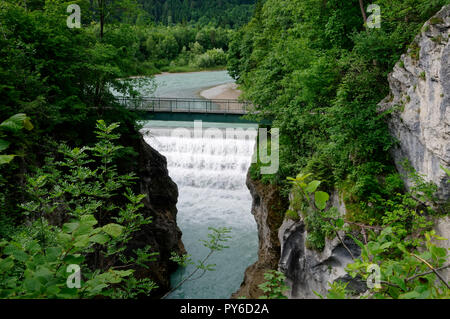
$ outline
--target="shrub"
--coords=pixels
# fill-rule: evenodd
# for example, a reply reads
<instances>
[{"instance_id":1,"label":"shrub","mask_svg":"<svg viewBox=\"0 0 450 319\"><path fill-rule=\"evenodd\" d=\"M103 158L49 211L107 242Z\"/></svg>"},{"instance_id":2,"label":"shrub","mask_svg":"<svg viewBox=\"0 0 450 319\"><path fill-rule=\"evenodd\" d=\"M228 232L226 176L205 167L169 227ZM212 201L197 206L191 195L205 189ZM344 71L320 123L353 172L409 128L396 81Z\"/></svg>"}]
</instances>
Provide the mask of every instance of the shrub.
<instances>
[{"instance_id":1,"label":"shrub","mask_svg":"<svg viewBox=\"0 0 450 319\"><path fill-rule=\"evenodd\" d=\"M120 136L113 133L119 124L106 125L103 121L98 121L97 130L98 142L94 147L70 148L61 144L59 151L64 158L61 162L49 158L45 167L37 170L36 174L27 178L27 183L24 190L29 200L22 205L23 212L27 217L29 223L20 227L11 235L11 239L0 241L0 298L92 298L100 295L125 298L136 296L136 291L148 293L157 286L149 279L139 280L133 276L135 266L147 267L156 254L149 251L149 247L130 252L126 246L133 234L143 225L150 223L151 219L144 216L139 212L144 195L136 195L128 188L133 182L133 175L118 175L114 160L121 147L112 142ZM79 268L82 273L83 282L80 287L68 286L68 270ZM125 205L114 205L114 197L124 197Z\"/></svg>"}]
</instances>

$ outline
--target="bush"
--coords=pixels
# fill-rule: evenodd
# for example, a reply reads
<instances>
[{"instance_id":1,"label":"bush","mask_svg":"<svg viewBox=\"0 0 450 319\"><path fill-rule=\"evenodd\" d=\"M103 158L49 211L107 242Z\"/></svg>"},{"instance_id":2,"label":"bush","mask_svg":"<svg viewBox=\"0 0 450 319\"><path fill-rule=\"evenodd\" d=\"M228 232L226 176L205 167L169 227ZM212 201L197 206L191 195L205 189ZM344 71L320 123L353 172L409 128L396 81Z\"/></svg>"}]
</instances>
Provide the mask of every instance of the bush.
<instances>
[{"instance_id":1,"label":"bush","mask_svg":"<svg viewBox=\"0 0 450 319\"><path fill-rule=\"evenodd\" d=\"M23 213L29 221L26 225L19 227L10 235L11 239L0 241L0 298L92 298L100 295L115 298L136 297L136 291L148 293L157 286L149 279L139 280L133 276L134 270L137 266L146 268L156 254L149 252L149 246L131 252L127 250L127 244L140 227L151 222L150 218L144 216L139 212L144 195L136 195L128 188L133 182L133 175L118 175L114 159L121 148L112 142L120 136L112 132L119 124L106 125L103 121L98 121L97 128L98 143L94 147L70 148L62 144L59 150L63 157L61 161L47 160L47 164L34 175L28 177L24 190L28 199L22 206ZM68 270L78 268L82 273L83 285L73 287L69 285ZM121 205L114 205L116 197L121 197Z\"/></svg>"},{"instance_id":2,"label":"bush","mask_svg":"<svg viewBox=\"0 0 450 319\"><path fill-rule=\"evenodd\" d=\"M199 67L206 68L217 66L222 66L226 64L226 56L225 52L221 49L211 49L213 50L209 50L203 54L196 57L195 56L194 64Z\"/></svg>"}]
</instances>

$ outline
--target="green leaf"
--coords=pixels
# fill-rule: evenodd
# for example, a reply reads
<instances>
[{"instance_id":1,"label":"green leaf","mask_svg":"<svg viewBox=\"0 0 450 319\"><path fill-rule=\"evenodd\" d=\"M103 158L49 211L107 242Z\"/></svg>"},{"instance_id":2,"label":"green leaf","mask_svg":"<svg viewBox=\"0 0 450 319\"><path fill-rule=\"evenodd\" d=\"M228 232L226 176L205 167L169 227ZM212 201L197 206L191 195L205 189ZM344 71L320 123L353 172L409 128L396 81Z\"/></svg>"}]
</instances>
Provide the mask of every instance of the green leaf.
<instances>
[{"instance_id":1,"label":"green leaf","mask_svg":"<svg viewBox=\"0 0 450 319\"><path fill-rule=\"evenodd\" d=\"M1 139L0 140L0 151L2 151L8 148L10 144L11 143L5 140Z\"/></svg>"},{"instance_id":2,"label":"green leaf","mask_svg":"<svg viewBox=\"0 0 450 319\"><path fill-rule=\"evenodd\" d=\"M325 209L327 201L329 200L329 195L326 193L321 191L317 191L316 193L315 191L315 203L318 209L322 210Z\"/></svg>"},{"instance_id":3,"label":"green leaf","mask_svg":"<svg viewBox=\"0 0 450 319\"><path fill-rule=\"evenodd\" d=\"M102 227L102 228L106 233L115 238L121 235L123 228L123 226L117 224L111 223Z\"/></svg>"},{"instance_id":4,"label":"green leaf","mask_svg":"<svg viewBox=\"0 0 450 319\"><path fill-rule=\"evenodd\" d=\"M93 227L88 223L81 222L79 227L73 232L73 235L77 236L84 235L91 235L91 233L93 229Z\"/></svg>"},{"instance_id":5,"label":"green leaf","mask_svg":"<svg viewBox=\"0 0 450 319\"><path fill-rule=\"evenodd\" d=\"M343 227L344 223L345 223L344 220L345 219L339 218L338 218L335 223L336 223L336 227L340 228Z\"/></svg>"},{"instance_id":6,"label":"green leaf","mask_svg":"<svg viewBox=\"0 0 450 319\"><path fill-rule=\"evenodd\" d=\"M50 278L54 276L54 273L47 268L45 267L39 267L39 269L34 274L36 278L41 279L39 280L43 283L47 281Z\"/></svg>"},{"instance_id":7,"label":"green leaf","mask_svg":"<svg viewBox=\"0 0 450 319\"><path fill-rule=\"evenodd\" d=\"M82 224L87 224L85 225L93 226L97 224L98 222L94 216L92 215L84 215L82 216L81 216L80 220Z\"/></svg>"},{"instance_id":8,"label":"green leaf","mask_svg":"<svg viewBox=\"0 0 450 319\"><path fill-rule=\"evenodd\" d=\"M70 288L64 287L65 288L61 288L60 292L58 293L57 297L63 299L68 299L72 298L78 294L78 289L74 288Z\"/></svg>"},{"instance_id":9,"label":"green leaf","mask_svg":"<svg viewBox=\"0 0 450 319\"><path fill-rule=\"evenodd\" d=\"M393 278L391 279L393 283L398 285L403 291L406 291L406 285L404 280L396 276L393 276L395 277L391 277Z\"/></svg>"},{"instance_id":10,"label":"green leaf","mask_svg":"<svg viewBox=\"0 0 450 319\"><path fill-rule=\"evenodd\" d=\"M67 233L71 233L75 231L80 225L78 222L73 222L71 223L65 223L62 228L63 231Z\"/></svg>"},{"instance_id":11,"label":"green leaf","mask_svg":"<svg viewBox=\"0 0 450 319\"><path fill-rule=\"evenodd\" d=\"M23 121L23 125L26 130L31 131L34 127L29 118L28 117Z\"/></svg>"},{"instance_id":12,"label":"green leaf","mask_svg":"<svg viewBox=\"0 0 450 319\"><path fill-rule=\"evenodd\" d=\"M27 290L32 291L36 291L40 290L41 286L42 286L38 278L28 278L24 280L24 286Z\"/></svg>"},{"instance_id":13,"label":"green leaf","mask_svg":"<svg viewBox=\"0 0 450 319\"><path fill-rule=\"evenodd\" d=\"M92 236L89 238L90 242L99 243L97 244L102 244L102 245L106 243L109 239L109 237L103 234L97 234L93 236Z\"/></svg>"},{"instance_id":14,"label":"green leaf","mask_svg":"<svg viewBox=\"0 0 450 319\"><path fill-rule=\"evenodd\" d=\"M132 269L128 269L130 270L114 270L114 273L120 276L121 277L127 277L134 273L134 270Z\"/></svg>"},{"instance_id":15,"label":"green leaf","mask_svg":"<svg viewBox=\"0 0 450 319\"><path fill-rule=\"evenodd\" d=\"M444 248L433 246L430 247L430 251L434 256L441 257L445 257L447 254L446 249Z\"/></svg>"},{"instance_id":16,"label":"green leaf","mask_svg":"<svg viewBox=\"0 0 450 319\"><path fill-rule=\"evenodd\" d=\"M442 166L440 166L441 169L445 171L445 172L450 178L450 169L448 169ZM450 183L450 180L449 181Z\"/></svg>"},{"instance_id":17,"label":"green leaf","mask_svg":"<svg viewBox=\"0 0 450 319\"><path fill-rule=\"evenodd\" d=\"M68 242L72 240L72 236L68 234L60 232L59 234L58 232L57 238L62 242Z\"/></svg>"},{"instance_id":18,"label":"green leaf","mask_svg":"<svg viewBox=\"0 0 450 319\"><path fill-rule=\"evenodd\" d=\"M11 162L14 158L17 155L0 155L0 165L7 164Z\"/></svg>"},{"instance_id":19,"label":"green leaf","mask_svg":"<svg viewBox=\"0 0 450 319\"><path fill-rule=\"evenodd\" d=\"M47 261L52 262L56 261L58 258L62 253L62 249L59 247L50 247L46 249L46 253Z\"/></svg>"},{"instance_id":20,"label":"green leaf","mask_svg":"<svg viewBox=\"0 0 450 319\"><path fill-rule=\"evenodd\" d=\"M81 255L77 254L78 255L68 255L64 258L64 262L67 264L80 264L84 261L85 257Z\"/></svg>"},{"instance_id":21,"label":"green leaf","mask_svg":"<svg viewBox=\"0 0 450 319\"><path fill-rule=\"evenodd\" d=\"M25 121L29 118L25 115L27 114L20 113L13 116L1 123L0 124L0 128L6 129L15 132L21 130L24 126Z\"/></svg>"},{"instance_id":22,"label":"green leaf","mask_svg":"<svg viewBox=\"0 0 450 319\"><path fill-rule=\"evenodd\" d=\"M56 286L52 285L47 287L46 292L49 296L53 296L57 295L60 291L60 288Z\"/></svg>"},{"instance_id":23,"label":"green leaf","mask_svg":"<svg viewBox=\"0 0 450 319\"><path fill-rule=\"evenodd\" d=\"M315 180L311 182L310 182L306 188L305 189L306 192L311 193L315 192L316 191L318 187L321 183L320 181Z\"/></svg>"},{"instance_id":24,"label":"green leaf","mask_svg":"<svg viewBox=\"0 0 450 319\"><path fill-rule=\"evenodd\" d=\"M74 246L76 247L83 248L88 246L89 244L89 235L82 235L77 237L76 236Z\"/></svg>"},{"instance_id":25,"label":"green leaf","mask_svg":"<svg viewBox=\"0 0 450 319\"><path fill-rule=\"evenodd\" d=\"M402 294L397 298L402 299L416 299L420 298L421 294L419 292L415 291L412 291L404 294Z\"/></svg>"},{"instance_id":26,"label":"green leaf","mask_svg":"<svg viewBox=\"0 0 450 319\"><path fill-rule=\"evenodd\" d=\"M14 258L15 259L21 262L25 262L29 259L29 255L19 247L16 245L11 244L4 249L4 253L7 255L13 256Z\"/></svg>"},{"instance_id":27,"label":"green leaf","mask_svg":"<svg viewBox=\"0 0 450 319\"><path fill-rule=\"evenodd\" d=\"M14 262L12 258L9 257L5 259L0 259L0 273L3 273L13 268L14 266Z\"/></svg>"}]
</instances>

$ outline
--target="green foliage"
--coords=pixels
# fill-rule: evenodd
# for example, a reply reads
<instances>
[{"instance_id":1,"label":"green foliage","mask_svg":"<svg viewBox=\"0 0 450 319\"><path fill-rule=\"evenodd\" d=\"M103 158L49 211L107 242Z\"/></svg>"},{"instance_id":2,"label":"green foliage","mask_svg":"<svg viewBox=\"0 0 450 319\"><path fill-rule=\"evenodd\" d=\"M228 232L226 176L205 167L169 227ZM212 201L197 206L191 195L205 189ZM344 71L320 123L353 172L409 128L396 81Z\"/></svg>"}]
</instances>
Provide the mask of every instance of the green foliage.
<instances>
[{"instance_id":1,"label":"green foliage","mask_svg":"<svg viewBox=\"0 0 450 319\"><path fill-rule=\"evenodd\" d=\"M199 67L206 68L214 66L224 66L226 63L226 56L223 50L221 49L211 49L213 50L209 50L196 58L195 64L199 66Z\"/></svg>"},{"instance_id":2,"label":"green foliage","mask_svg":"<svg viewBox=\"0 0 450 319\"><path fill-rule=\"evenodd\" d=\"M184 278L174 287L161 298L164 299L183 285L186 281L191 280L196 280L200 278L209 271L215 271L215 264L207 264L208 259L216 252L218 252L230 247L224 244L232 237L228 234L231 232L231 228L224 227L222 228L207 227L211 232L207 235L208 239L200 240L203 244L203 246L209 249L208 254L201 260L194 262L190 255L184 255L180 256L173 252L171 254L171 260L177 263L180 267L185 267L188 265L194 265L194 270L188 275ZM196 278L194 276L197 274Z\"/></svg>"},{"instance_id":3,"label":"green foliage","mask_svg":"<svg viewBox=\"0 0 450 319\"><path fill-rule=\"evenodd\" d=\"M233 35L228 52L228 69L244 90L244 98L253 102L258 111L254 119L272 119L272 126L280 128L280 169L276 175L270 177L270 182L282 185L286 191L291 187L285 181L287 176L293 176L300 171L312 173L322 181L324 190L330 191L337 185L348 184L348 195L356 206L377 197L388 198L384 185L385 178L393 173L395 169L388 151L394 144L386 124L388 113L379 113L378 103L387 96L389 88L387 76L426 21L449 1L406 0L396 1L378 0L372 2L382 7L382 25L380 29L368 29L364 27L358 1L281 0L269 0L261 2L251 22ZM374 218L382 212L376 207L358 209L364 215ZM410 53L415 55L417 44L413 44Z\"/></svg>"},{"instance_id":4,"label":"green foliage","mask_svg":"<svg viewBox=\"0 0 450 319\"><path fill-rule=\"evenodd\" d=\"M142 216L139 210L143 205L141 202L144 196L134 194L129 187L123 196L128 203L115 206L115 197L121 196L124 187L128 187L132 183L133 175L118 175L114 159L120 147L112 142L120 137L113 132L119 124L106 125L101 119L97 126L98 143L93 147L76 148L72 149L64 145L59 148L63 157L61 161L48 160L46 165L34 175L28 177L25 191L29 200L22 205L23 211L31 225L19 227L10 237L0 243L0 273L1 281L0 294L2 298L92 298L100 295L117 298L135 297L140 293L148 293L157 286L149 279L139 280L133 277L134 269L138 266L148 267L148 263L152 261L156 253L149 252L149 247L134 251L135 257L131 257L127 247L132 235L144 225L151 222L150 218ZM80 289L67 287L68 276L67 271L69 265L76 265L80 267L83 280ZM102 260L100 264L91 261Z\"/></svg>"},{"instance_id":5,"label":"green foliage","mask_svg":"<svg viewBox=\"0 0 450 319\"><path fill-rule=\"evenodd\" d=\"M268 280L264 283L257 286L263 291L265 295L260 297L260 299L288 299L284 294L288 289L285 283L286 278L284 274L279 271L272 270L265 273L264 276L265 280Z\"/></svg>"},{"instance_id":6,"label":"green foliage","mask_svg":"<svg viewBox=\"0 0 450 319\"><path fill-rule=\"evenodd\" d=\"M241 26L249 21L253 12L255 0L200 0L202 1L187 0L183 1L179 0L174 1L156 0L138 0L142 5L149 20L167 25L178 23L188 23L199 25L210 25L226 27L232 27L236 28Z\"/></svg>"},{"instance_id":7,"label":"green foliage","mask_svg":"<svg viewBox=\"0 0 450 319\"><path fill-rule=\"evenodd\" d=\"M301 201L300 210L304 212L304 220L308 230L307 247L315 249L323 249L325 242L325 238L334 232L345 246L337 231L343 231L356 242L361 249L361 256L357 258L349 251L354 260L345 270L354 278L358 276L365 280L373 280L373 274L369 266L377 265L380 269L379 286L369 293L370 298L449 298L450 289L444 278L438 272L448 267L448 250L437 245L436 240L448 240L435 235L435 231L430 231L433 223L426 218L435 212L426 203L435 204L434 197L436 190L435 185L428 183L410 167L405 164L408 172L414 183L409 193L398 193L387 200L380 199L378 204L386 210L380 220L379 226L367 225L346 220L341 217L335 207L325 211L328 194L318 191L320 182L315 180L309 181L311 174L300 174L295 178L288 178L293 186L292 192L293 200L300 195ZM348 283L338 282L332 282L326 298L335 299L344 299L349 297ZM388 185L394 190L402 185L399 180L398 174L389 175ZM352 224L362 229L364 243L352 234ZM323 197L326 203L317 202L317 197ZM316 202L309 196L315 193ZM324 297L316 293L320 298Z\"/></svg>"},{"instance_id":8,"label":"green foliage","mask_svg":"<svg viewBox=\"0 0 450 319\"><path fill-rule=\"evenodd\" d=\"M328 299L347 299L348 297L348 293L347 289L348 283L345 283L341 281L336 281L334 282L329 284L330 288L328 290L326 297ZM316 292L314 292L319 298L323 299L324 297Z\"/></svg>"},{"instance_id":9,"label":"green foliage","mask_svg":"<svg viewBox=\"0 0 450 319\"><path fill-rule=\"evenodd\" d=\"M289 219L296 220L300 219L299 218L299 216L297 212L292 210L287 210L285 214L285 217Z\"/></svg>"},{"instance_id":10,"label":"green foliage","mask_svg":"<svg viewBox=\"0 0 450 319\"><path fill-rule=\"evenodd\" d=\"M340 229L344 223L337 209L333 207L326 209L329 198L329 194L318 189L322 182L315 180L309 181L312 173L299 173L295 179L288 177L288 179L292 185L292 202L297 203L294 208L302 213L308 232L306 244L308 248L316 249L320 251L324 249L325 245L325 239L330 238L335 235L335 230Z\"/></svg>"},{"instance_id":11,"label":"green foliage","mask_svg":"<svg viewBox=\"0 0 450 319\"><path fill-rule=\"evenodd\" d=\"M7 140L4 139L8 133L14 134L17 133L24 128L29 131L33 129L33 125L31 123L29 118L24 114L17 114L0 123L0 152L2 152L9 148L11 143ZM13 160L16 155L8 155L0 154L0 165L7 164ZM1 180L1 174L0 177Z\"/></svg>"},{"instance_id":12,"label":"green foliage","mask_svg":"<svg viewBox=\"0 0 450 319\"><path fill-rule=\"evenodd\" d=\"M450 169L446 168L442 166L440 166L443 171L444 169L444 171L450 178ZM448 181L449 183L450 181L450 180Z\"/></svg>"},{"instance_id":13,"label":"green foliage","mask_svg":"<svg viewBox=\"0 0 450 319\"><path fill-rule=\"evenodd\" d=\"M352 277L359 275L366 280L370 275L367 271L367 267L372 264L379 264L381 275L380 281L381 285L373 293L374 298L426 299L431 298L449 298L450 290L444 279L443 282L432 270L440 269L448 260L447 253L447 249L438 247L432 239L443 240L447 239L436 236L433 231L425 234L424 239L420 244L424 244L424 249L416 250L412 248L407 248L402 239L396 234L394 229L390 227L385 227L378 236L365 245L359 241L355 240L362 249L361 259L356 260L355 262L347 266L347 270Z\"/></svg>"}]
</instances>

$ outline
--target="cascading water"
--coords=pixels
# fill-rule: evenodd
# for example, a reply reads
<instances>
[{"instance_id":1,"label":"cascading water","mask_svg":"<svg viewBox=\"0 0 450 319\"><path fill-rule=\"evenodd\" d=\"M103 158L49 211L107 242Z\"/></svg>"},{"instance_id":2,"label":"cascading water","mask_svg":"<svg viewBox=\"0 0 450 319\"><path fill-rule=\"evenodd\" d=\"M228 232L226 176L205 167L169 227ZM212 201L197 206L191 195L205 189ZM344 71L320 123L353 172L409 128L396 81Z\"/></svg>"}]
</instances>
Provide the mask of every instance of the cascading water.
<instances>
[{"instance_id":1,"label":"cascading water","mask_svg":"<svg viewBox=\"0 0 450 319\"><path fill-rule=\"evenodd\" d=\"M246 176L254 150L256 139L256 127L251 125L223 124L202 123L203 129L198 136L199 131L192 128L184 128L182 137L175 127L192 125L192 123L150 121L142 131L147 142L167 158L169 174L179 187L178 214L177 222L183 233L183 241L187 251L195 261L203 259L210 251L201 244L200 239L207 239L208 227L232 227L231 238L227 244L229 248L215 254L208 260L207 264L216 264L216 271L208 272L199 279L185 282L180 288L171 294L168 298L227 298L240 287L246 267L256 261L258 242L256 224L251 212L251 196L245 184ZM194 270L194 266L189 266L177 271L172 277L172 287ZM231 126L243 128L246 136L227 137L225 126Z\"/></svg>"}]
</instances>

